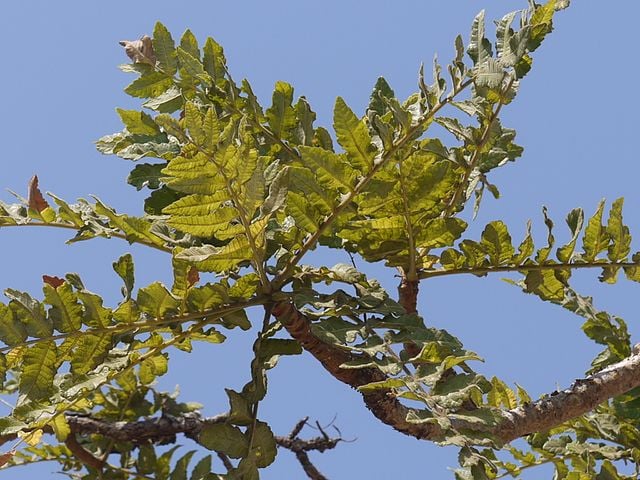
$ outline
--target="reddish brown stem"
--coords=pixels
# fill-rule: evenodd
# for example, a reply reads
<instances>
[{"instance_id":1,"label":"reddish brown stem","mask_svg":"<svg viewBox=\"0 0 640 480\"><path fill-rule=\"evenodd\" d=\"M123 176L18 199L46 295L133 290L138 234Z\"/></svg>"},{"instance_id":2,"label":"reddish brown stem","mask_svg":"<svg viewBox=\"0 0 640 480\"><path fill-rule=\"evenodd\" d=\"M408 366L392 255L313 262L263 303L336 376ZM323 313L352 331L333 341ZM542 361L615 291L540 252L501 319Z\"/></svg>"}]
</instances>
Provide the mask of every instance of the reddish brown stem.
<instances>
[{"instance_id":1,"label":"reddish brown stem","mask_svg":"<svg viewBox=\"0 0 640 480\"><path fill-rule=\"evenodd\" d=\"M335 346L325 343L312 334L310 321L290 303L283 302L275 305L272 311L273 315L280 321L291 336L295 339L310 353L317 359L332 376L354 388L371 383L383 381L387 379L386 375L376 368L347 369L340 367L345 363L359 358L354 355ZM378 389L371 392L362 393L365 404L370 411L380 420L405 434L419 438L436 440L441 439L442 431L436 424L416 424L407 422L406 419L409 409L400 403L390 389Z\"/></svg>"},{"instance_id":2,"label":"reddish brown stem","mask_svg":"<svg viewBox=\"0 0 640 480\"><path fill-rule=\"evenodd\" d=\"M408 314L412 314L417 313L417 301L419 290L419 279L408 279L404 271L403 273L401 281L398 287L399 302ZM420 347L413 342L404 342L404 348L410 359L416 357L420 354Z\"/></svg>"},{"instance_id":3,"label":"reddish brown stem","mask_svg":"<svg viewBox=\"0 0 640 480\"><path fill-rule=\"evenodd\" d=\"M90 452L83 447L78 441L74 433L70 433L65 440L65 444L76 458L85 465L96 470L101 471L105 464L103 460L97 458Z\"/></svg>"}]
</instances>

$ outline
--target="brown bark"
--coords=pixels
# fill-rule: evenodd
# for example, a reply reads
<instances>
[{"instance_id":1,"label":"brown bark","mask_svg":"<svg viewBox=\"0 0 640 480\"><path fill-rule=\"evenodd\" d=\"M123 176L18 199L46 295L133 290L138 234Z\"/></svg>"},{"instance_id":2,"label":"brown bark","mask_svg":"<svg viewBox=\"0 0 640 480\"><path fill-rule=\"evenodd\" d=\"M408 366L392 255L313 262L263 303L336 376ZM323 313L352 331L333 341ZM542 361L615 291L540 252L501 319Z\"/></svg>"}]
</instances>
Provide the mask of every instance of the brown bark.
<instances>
[{"instance_id":1,"label":"brown bark","mask_svg":"<svg viewBox=\"0 0 640 480\"><path fill-rule=\"evenodd\" d=\"M408 314L417 313L417 301L419 290L419 279L409 280L403 272L402 277L400 285L398 287L399 302ZM410 358L417 357L420 353L420 348L413 342L405 342L403 345L405 350Z\"/></svg>"},{"instance_id":2,"label":"brown bark","mask_svg":"<svg viewBox=\"0 0 640 480\"><path fill-rule=\"evenodd\" d=\"M70 433L65 440L65 444L74 456L85 465L100 471L104 467L105 461L96 457L79 443L74 433Z\"/></svg>"},{"instance_id":3,"label":"brown bark","mask_svg":"<svg viewBox=\"0 0 640 480\"><path fill-rule=\"evenodd\" d=\"M634 354L622 361L586 378L577 380L571 387L560 392L556 392L537 401L511 410L503 411L503 422L492 428L486 427L474 430L483 432L500 443L505 443L534 432L545 431L593 410L598 405L608 400L640 386L640 353L634 348ZM279 303L274 306L273 313L282 323L289 333L310 353L318 360L331 375L354 388L373 382L382 381L388 377L375 368L351 369L341 369L340 365L357 357L335 346L327 344L314 336L310 327L310 320L288 303ZM390 389L380 389L371 393L367 392L362 394L366 405L378 419L402 433L421 439L436 441L443 440L444 432L435 424L418 424L407 422L406 417L411 410L399 402ZM452 429L457 430L473 430L473 426L457 419L452 419Z\"/></svg>"},{"instance_id":4,"label":"brown bark","mask_svg":"<svg viewBox=\"0 0 640 480\"><path fill-rule=\"evenodd\" d=\"M332 345L325 343L313 335L310 328L310 321L290 303L282 302L275 305L272 311L273 315L281 322L290 335L300 343L302 347L314 356L333 377L354 388L374 382L384 381L388 378L379 370L374 368L346 369L341 368L342 364L358 358L352 354ZM442 439L442 431L436 424L420 424L410 423L405 420L409 409L400 403L390 389L379 389L372 392L362 393L363 399L367 407L378 419L404 434L420 438L435 440Z\"/></svg>"},{"instance_id":5,"label":"brown bark","mask_svg":"<svg viewBox=\"0 0 640 480\"><path fill-rule=\"evenodd\" d=\"M545 431L593 410L600 404L610 399L623 394L640 385L640 355L634 347L634 354L619 362L603 370L583 379L578 379L567 389L553 393L535 402L504 412L505 419L496 429L496 436L506 442L510 441L533 432Z\"/></svg>"}]
</instances>

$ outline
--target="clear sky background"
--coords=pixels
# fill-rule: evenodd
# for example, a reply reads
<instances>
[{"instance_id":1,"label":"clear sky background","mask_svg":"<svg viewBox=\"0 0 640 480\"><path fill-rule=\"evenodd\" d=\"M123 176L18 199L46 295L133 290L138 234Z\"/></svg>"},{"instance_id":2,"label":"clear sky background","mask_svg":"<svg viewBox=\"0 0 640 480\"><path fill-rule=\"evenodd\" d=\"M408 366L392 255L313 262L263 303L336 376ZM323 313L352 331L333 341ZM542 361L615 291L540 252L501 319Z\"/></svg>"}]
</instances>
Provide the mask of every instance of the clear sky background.
<instances>
[{"instance_id":1,"label":"clear sky background","mask_svg":"<svg viewBox=\"0 0 640 480\"><path fill-rule=\"evenodd\" d=\"M376 77L383 75L402 99L416 90L417 71L421 62L429 66L436 52L443 63L453 57L453 39L460 32L467 38L472 18L483 7L489 20L526 6L526 0L418 1L273 0L209 1L122 1L98 2L33 0L4 2L0 19L2 116L0 122L0 185L25 195L28 178L38 173L41 187L70 201L93 194L123 213L141 213L143 196L124 182L133 163L99 154L92 143L101 136L122 129L115 108L139 108L122 90L135 77L118 71L117 65L128 61L117 41L151 33L156 19L165 23L177 40L187 27L202 41L210 35L223 44L234 79L248 78L263 104L269 105L272 86L277 79L291 82L298 95L305 95L318 115L317 125L331 126L333 100L340 94L356 112L363 113ZM540 207L548 204L561 241L568 239L563 219L571 208L581 206L591 216L601 198L626 197L625 218L633 233L640 235L639 199L637 56L636 36L640 2L578 2L556 16L556 29L535 54L532 72L523 80L517 100L503 110L503 123L518 130L518 142L526 148L523 159L497 171L492 179L502 190L501 200L487 198L471 231L475 239L488 220L505 219L517 244L529 218L535 221L538 244L544 242ZM477 368L488 376L497 375L511 385L517 382L535 396L566 386L582 375L599 349L580 332L580 319L524 293L494 277L437 278L421 285L419 309L429 324L447 329L487 360ZM357 439L323 454L312 454L312 461L332 480L352 478L453 478L446 468L455 466L457 450L440 448L404 436L379 423L364 407L358 394L329 377L309 356L284 359L270 375L270 392L260 411L278 434L285 434L304 415L325 424L334 421L346 439ZM162 253L134 248L121 241L99 239L70 246L64 244L69 232L28 229L0 230L0 286L25 290L40 296L42 274L57 275L78 271L89 289L103 295L113 306L119 299L120 282L110 264L126 251L135 254L138 287L159 279L170 282L170 261ZM202 345L190 356L173 351L170 373L161 380L161 387L170 391L179 383L183 400L204 402L207 416L227 409L223 387L241 388L249 376L249 346L255 334L232 331L223 345ZM636 340L639 334L637 300L640 286L623 280L615 286L598 285L596 270L576 273L574 284L581 293L596 296L596 305L626 319ZM281 451L276 463L262 474L264 479L295 479L305 477L290 452ZM53 463L0 471L0 479L55 478ZM395 293L394 272L375 264L366 270ZM331 263L348 260L335 251L317 252L313 261ZM538 470L523 478L550 478L550 470ZM0 193L1 200L13 201L9 193Z\"/></svg>"}]
</instances>

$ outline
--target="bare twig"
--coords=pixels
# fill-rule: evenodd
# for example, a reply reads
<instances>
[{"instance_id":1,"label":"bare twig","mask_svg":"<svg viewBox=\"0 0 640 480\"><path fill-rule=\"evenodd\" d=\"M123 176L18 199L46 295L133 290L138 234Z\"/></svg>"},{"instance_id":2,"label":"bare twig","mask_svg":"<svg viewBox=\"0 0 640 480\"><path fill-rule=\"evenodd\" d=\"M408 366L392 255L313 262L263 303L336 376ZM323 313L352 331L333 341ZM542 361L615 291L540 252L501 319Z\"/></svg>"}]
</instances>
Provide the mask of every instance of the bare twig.
<instances>
[{"instance_id":1,"label":"bare twig","mask_svg":"<svg viewBox=\"0 0 640 480\"><path fill-rule=\"evenodd\" d=\"M276 437L276 441L279 446L287 449L293 452L308 478L312 480L328 480L312 463L307 452L313 450L321 452L329 449L333 449L343 438L330 438L318 423L316 422L317 427L321 434L321 436L306 440L300 439L298 435L307 423L309 417L305 417L298 422L287 437Z\"/></svg>"},{"instance_id":2,"label":"bare twig","mask_svg":"<svg viewBox=\"0 0 640 480\"><path fill-rule=\"evenodd\" d=\"M232 470L234 468L228 456L222 452L216 452L218 457L222 462L225 468L228 472Z\"/></svg>"}]
</instances>

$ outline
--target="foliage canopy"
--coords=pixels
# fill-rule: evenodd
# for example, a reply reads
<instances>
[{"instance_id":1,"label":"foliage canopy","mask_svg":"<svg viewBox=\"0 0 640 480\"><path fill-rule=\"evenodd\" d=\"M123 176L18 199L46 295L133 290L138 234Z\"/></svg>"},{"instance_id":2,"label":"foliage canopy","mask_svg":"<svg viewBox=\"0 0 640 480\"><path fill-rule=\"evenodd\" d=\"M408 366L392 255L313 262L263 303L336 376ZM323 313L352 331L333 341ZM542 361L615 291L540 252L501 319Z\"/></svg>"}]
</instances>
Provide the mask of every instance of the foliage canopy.
<instances>
[{"instance_id":1,"label":"foliage canopy","mask_svg":"<svg viewBox=\"0 0 640 480\"><path fill-rule=\"evenodd\" d=\"M188 29L177 44L166 27L157 22L152 37L122 43L132 62L121 69L136 76L124 92L142 101L143 110L117 110L125 129L97 140L98 150L135 162L127 183L149 191L141 217L119 213L98 199L71 204L52 194L48 201L39 190L37 176L30 183L28 197L14 204L0 203L0 228L37 225L76 231L69 243L111 236L168 253L173 269L173 285L155 283L136 289L133 259L128 253L115 261L112 268L122 279L122 300L116 307L106 307L100 295L87 290L78 275L43 276L43 298L6 288L7 304L0 304L0 368L3 392L14 402L11 415L0 420L0 435L5 442L20 438L0 460L6 467L53 459L73 478L252 479L275 460L278 446L294 451L309 478L323 478L307 457L307 451L334 448L339 438L298 439L303 422L287 437L274 435L257 408L267 393L267 374L281 356L309 351L332 376L361 392L365 404L379 420L408 435L460 448L458 479L489 479L520 475L521 470L552 462L558 479L633 478L639 473L638 358L623 320L593 307L591 299L573 291L569 282L575 269L598 268L602 282L614 283L621 277L640 282L640 253L631 253L631 235L622 218L623 199L600 204L590 218L578 207L567 214L570 242L556 246L553 221L542 211L548 233L545 245L535 245L529 225L524 239L514 242L504 221L489 222L478 239L466 237L465 208L477 212L486 191L498 198L498 187L489 181L493 171L522 155L514 130L502 125L500 114L514 99L533 62L532 54L552 30L553 15L569 3L551 0L497 20L494 43L487 38L483 11L474 19L467 44L457 36L454 59L444 68L435 60L430 80L420 69L417 92L401 102L383 77L376 81L365 116L356 115L341 97L334 102L333 131L314 125L315 114L305 97L295 98L292 85L277 81L269 108L261 106L247 79L237 83L228 71L222 46L209 37L201 47ZM524 389L476 373L472 365L482 357L466 348L452 333L426 324L415 307L420 282L437 276L467 274L484 276L497 271L520 274L514 285L584 317L583 332L603 348L585 377L563 391L533 400ZM199 407L154 388L156 378L168 372L171 348L191 352L193 342L224 343L228 329L250 330L247 308L260 307L265 313L253 350L249 381L239 392L228 388L229 411L212 418L201 417ZM344 250L369 262L382 261L401 277L397 297L350 264L316 267L304 264L305 256L319 246ZM193 462L194 450L180 456L162 445L175 442L180 433L219 456L220 466L207 455ZM621 460L635 465L636 475L618 473ZM510 443L523 437L525 448Z\"/></svg>"}]
</instances>

